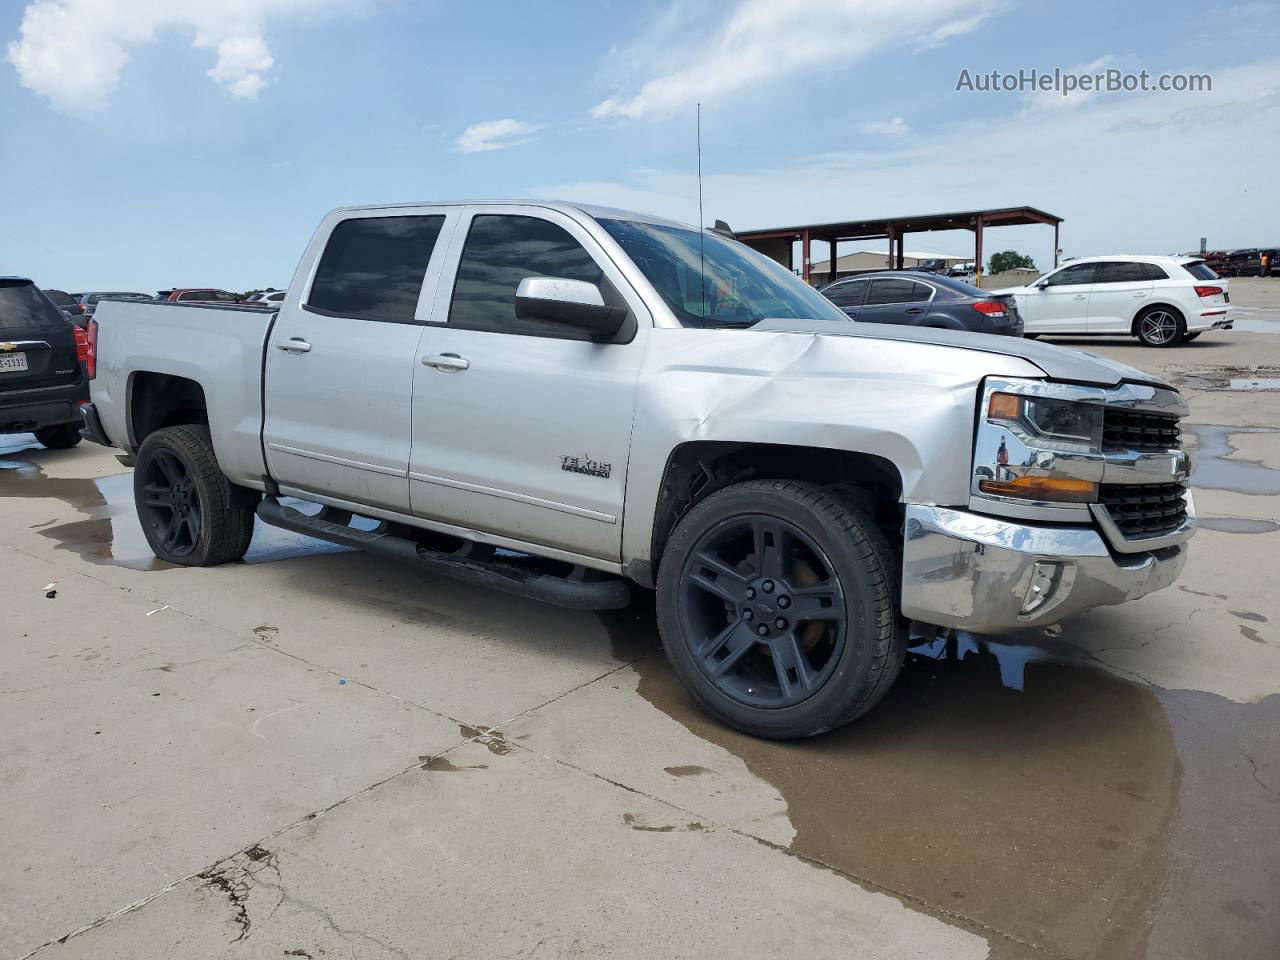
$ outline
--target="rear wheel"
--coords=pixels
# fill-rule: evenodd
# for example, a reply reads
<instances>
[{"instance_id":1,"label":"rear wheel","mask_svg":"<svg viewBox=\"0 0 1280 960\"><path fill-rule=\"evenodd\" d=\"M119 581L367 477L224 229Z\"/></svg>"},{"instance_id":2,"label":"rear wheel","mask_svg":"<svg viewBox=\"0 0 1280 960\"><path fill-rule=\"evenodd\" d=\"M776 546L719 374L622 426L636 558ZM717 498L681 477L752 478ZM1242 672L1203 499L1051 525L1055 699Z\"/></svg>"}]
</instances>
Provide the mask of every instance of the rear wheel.
<instances>
[{"instance_id":1,"label":"rear wheel","mask_svg":"<svg viewBox=\"0 0 1280 960\"><path fill-rule=\"evenodd\" d=\"M155 555L168 562L192 566L210 566L240 559L247 550L252 536L257 493L231 483L218 466L207 427L196 424L164 428L147 436L139 451L134 472L135 503L144 534Z\"/></svg>"},{"instance_id":2,"label":"rear wheel","mask_svg":"<svg viewBox=\"0 0 1280 960\"><path fill-rule=\"evenodd\" d=\"M36 438L44 447L52 449L67 449L75 446L81 441L80 424L77 422L48 427L33 431Z\"/></svg>"},{"instance_id":3,"label":"rear wheel","mask_svg":"<svg viewBox=\"0 0 1280 960\"><path fill-rule=\"evenodd\" d=\"M1135 322L1135 331L1140 341L1147 346L1158 347L1169 347L1178 344L1185 335L1185 321L1181 314L1175 309L1161 305L1152 307L1140 313Z\"/></svg>"},{"instance_id":4,"label":"rear wheel","mask_svg":"<svg viewBox=\"0 0 1280 960\"><path fill-rule=\"evenodd\" d=\"M727 724L752 735L781 739L809 737L849 722L878 703L896 677L904 660L906 631L899 612L896 556L872 521L856 506L813 484L790 481L755 481L726 487L694 507L679 523L663 554L658 586L659 624L666 651L679 678L706 709Z\"/></svg>"}]
</instances>

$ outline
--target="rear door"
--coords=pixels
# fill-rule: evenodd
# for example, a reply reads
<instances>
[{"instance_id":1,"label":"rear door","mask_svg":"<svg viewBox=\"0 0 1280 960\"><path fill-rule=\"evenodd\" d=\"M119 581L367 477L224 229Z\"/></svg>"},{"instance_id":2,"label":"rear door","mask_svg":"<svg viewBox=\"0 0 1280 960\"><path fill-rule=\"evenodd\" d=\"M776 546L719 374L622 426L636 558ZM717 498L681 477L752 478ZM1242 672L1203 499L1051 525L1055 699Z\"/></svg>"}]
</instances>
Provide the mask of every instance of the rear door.
<instances>
[{"instance_id":1,"label":"rear door","mask_svg":"<svg viewBox=\"0 0 1280 960\"><path fill-rule=\"evenodd\" d=\"M1019 290L1017 295L1019 308L1027 333L1037 334L1050 333L1088 333L1088 305L1097 263L1091 262L1070 264L1044 277L1034 285Z\"/></svg>"},{"instance_id":2,"label":"rear door","mask_svg":"<svg viewBox=\"0 0 1280 960\"><path fill-rule=\"evenodd\" d=\"M72 321L30 281L0 278L0 392L73 383L81 377L76 351Z\"/></svg>"},{"instance_id":3,"label":"rear door","mask_svg":"<svg viewBox=\"0 0 1280 960\"><path fill-rule=\"evenodd\" d=\"M272 475L285 492L301 496L316 494L409 513L408 462L412 436L412 392L418 342L426 318L419 304L431 304L441 255L458 208L430 207L341 213L324 224L303 262L314 264L311 276L298 278L276 319L266 347L266 418L264 432L267 461Z\"/></svg>"},{"instance_id":4,"label":"rear door","mask_svg":"<svg viewBox=\"0 0 1280 960\"><path fill-rule=\"evenodd\" d=\"M1154 271L1159 271L1163 279L1168 279L1161 269L1153 264L1127 261L1107 261L1098 264L1089 298L1087 330L1090 334L1114 333L1119 334L1130 334L1133 317L1151 298L1154 286Z\"/></svg>"},{"instance_id":5,"label":"rear door","mask_svg":"<svg viewBox=\"0 0 1280 960\"><path fill-rule=\"evenodd\" d=\"M870 287L858 319L862 321L905 325L924 323L935 291L932 286L906 277L877 277L870 280Z\"/></svg>"}]
</instances>

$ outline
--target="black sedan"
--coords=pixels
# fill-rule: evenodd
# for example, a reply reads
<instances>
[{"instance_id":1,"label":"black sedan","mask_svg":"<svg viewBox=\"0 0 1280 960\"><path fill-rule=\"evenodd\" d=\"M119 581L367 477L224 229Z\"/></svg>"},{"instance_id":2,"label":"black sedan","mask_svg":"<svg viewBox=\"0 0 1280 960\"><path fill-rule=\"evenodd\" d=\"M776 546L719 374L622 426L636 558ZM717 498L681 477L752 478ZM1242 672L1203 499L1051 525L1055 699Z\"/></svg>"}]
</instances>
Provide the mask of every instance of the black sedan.
<instances>
[{"instance_id":1,"label":"black sedan","mask_svg":"<svg viewBox=\"0 0 1280 960\"><path fill-rule=\"evenodd\" d=\"M912 271L885 271L838 280L819 291L853 319L862 322L902 324L1017 336L1023 335L1023 323L1012 295L991 294L965 282L952 278Z\"/></svg>"}]
</instances>

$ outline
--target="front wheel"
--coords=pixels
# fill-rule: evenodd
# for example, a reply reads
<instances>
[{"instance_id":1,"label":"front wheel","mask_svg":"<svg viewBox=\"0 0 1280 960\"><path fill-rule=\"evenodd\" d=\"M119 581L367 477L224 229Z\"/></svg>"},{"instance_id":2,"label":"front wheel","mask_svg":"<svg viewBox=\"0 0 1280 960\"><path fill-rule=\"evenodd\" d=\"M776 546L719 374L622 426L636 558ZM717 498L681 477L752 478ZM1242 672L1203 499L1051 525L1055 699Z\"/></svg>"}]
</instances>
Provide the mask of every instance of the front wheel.
<instances>
[{"instance_id":1,"label":"front wheel","mask_svg":"<svg viewBox=\"0 0 1280 960\"><path fill-rule=\"evenodd\" d=\"M157 558L186 566L210 566L240 559L248 549L254 526L255 492L231 483L217 464L208 428L202 425L185 425L160 429L147 436L138 452L134 473L135 506L146 538Z\"/></svg>"},{"instance_id":2,"label":"front wheel","mask_svg":"<svg viewBox=\"0 0 1280 960\"><path fill-rule=\"evenodd\" d=\"M897 676L905 656L906 630L899 611L897 558L874 523L854 505L816 485L791 481L755 481L728 486L695 506L678 524L662 556L658 587L659 626L666 652L680 680L709 712L731 726L758 737L785 739L813 736L851 721L879 702Z\"/></svg>"},{"instance_id":3,"label":"front wheel","mask_svg":"<svg viewBox=\"0 0 1280 960\"><path fill-rule=\"evenodd\" d=\"M1181 314L1173 308L1162 306L1154 306L1142 312L1135 321L1135 330L1139 339L1144 345L1154 347L1171 347L1181 342L1186 333L1185 322Z\"/></svg>"},{"instance_id":4,"label":"front wheel","mask_svg":"<svg viewBox=\"0 0 1280 960\"><path fill-rule=\"evenodd\" d=\"M80 424L76 422L43 428L34 431L35 438L45 447L51 449L68 449L77 445L81 441Z\"/></svg>"}]
</instances>

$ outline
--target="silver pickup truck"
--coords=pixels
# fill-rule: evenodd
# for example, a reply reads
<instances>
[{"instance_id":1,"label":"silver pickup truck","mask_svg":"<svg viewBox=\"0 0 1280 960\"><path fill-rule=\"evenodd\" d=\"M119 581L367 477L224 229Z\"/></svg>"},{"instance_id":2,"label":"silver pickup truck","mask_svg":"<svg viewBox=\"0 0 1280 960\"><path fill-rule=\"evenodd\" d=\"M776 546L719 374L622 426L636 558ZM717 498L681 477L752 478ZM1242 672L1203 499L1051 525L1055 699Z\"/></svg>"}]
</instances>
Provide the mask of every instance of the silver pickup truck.
<instances>
[{"instance_id":1,"label":"silver pickup truck","mask_svg":"<svg viewBox=\"0 0 1280 960\"><path fill-rule=\"evenodd\" d=\"M97 362L85 432L132 455L137 511L155 555L175 563L206 566L240 559L261 521L409 560L428 571L564 605L602 610L627 604L632 584L656 590L660 630L673 667L696 699L726 723L762 737L807 737L858 717L882 697L902 665L911 622L992 633L1050 625L1090 607L1121 602L1170 585L1182 568L1195 521L1179 424L1187 409L1176 391L1141 371L1085 353L1010 338L855 323L788 271L724 235L645 215L566 203L494 202L343 208L327 215L307 248L279 311L125 302L101 304L92 330Z\"/></svg>"}]
</instances>

